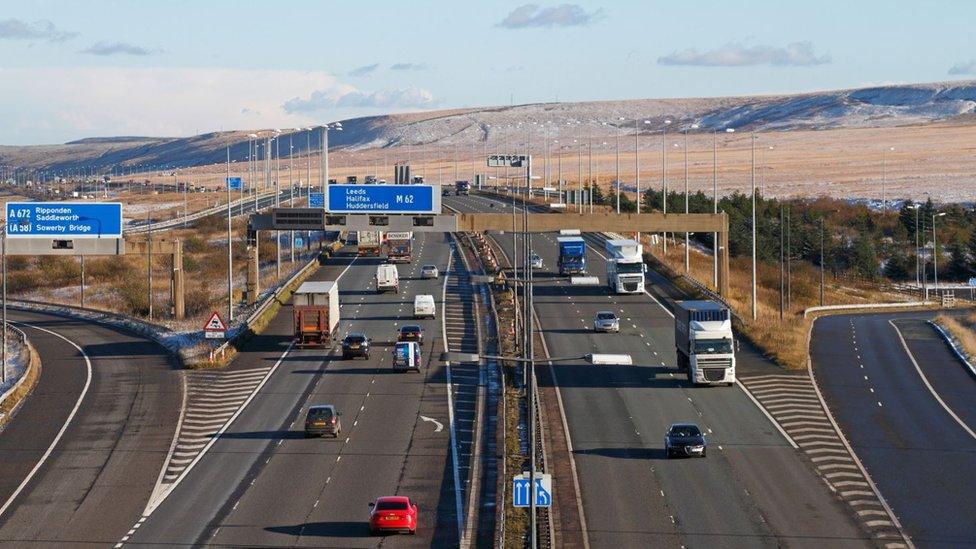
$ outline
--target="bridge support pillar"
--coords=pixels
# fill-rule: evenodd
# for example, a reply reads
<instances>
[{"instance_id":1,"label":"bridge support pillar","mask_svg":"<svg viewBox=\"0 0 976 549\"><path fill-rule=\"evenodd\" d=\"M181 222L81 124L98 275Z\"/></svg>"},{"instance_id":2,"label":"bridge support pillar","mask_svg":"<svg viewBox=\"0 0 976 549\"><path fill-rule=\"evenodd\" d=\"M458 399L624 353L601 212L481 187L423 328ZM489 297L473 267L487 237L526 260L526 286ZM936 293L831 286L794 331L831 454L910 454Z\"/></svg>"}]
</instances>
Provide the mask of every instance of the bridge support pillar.
<instances>
[{"instance_id":1,"label":"bridge support pillar","mask_svg":"<svg viewBox=\"0 0 976 549\"><path fill-rule=\"evenodd\" d=\"M256 240L255 244L249 248L248 265L246 283L246 301L248 305L254 305L258 300L258 296L260 291L259 286L259 248Z\"/></svg>"}]
</instances>

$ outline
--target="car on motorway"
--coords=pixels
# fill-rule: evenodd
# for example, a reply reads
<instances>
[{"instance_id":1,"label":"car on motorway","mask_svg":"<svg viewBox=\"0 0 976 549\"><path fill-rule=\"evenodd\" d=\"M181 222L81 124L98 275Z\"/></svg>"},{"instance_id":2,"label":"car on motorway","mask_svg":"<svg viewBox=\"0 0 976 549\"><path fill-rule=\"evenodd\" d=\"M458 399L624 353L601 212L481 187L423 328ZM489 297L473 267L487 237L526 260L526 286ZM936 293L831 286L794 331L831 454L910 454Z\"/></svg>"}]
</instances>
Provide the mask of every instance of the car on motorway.
<instances>
[{"instance_id":1,"label":"car on motorway","mask_svg":"<svg viewBox=\"0 0 976 549\"><path fill-rule=\"evenodd\" d=\"M620 323L619 318L613 311L598 311L595 316L593 323L594 327L594 331L601 332L612 332L619 333L620 329Z\"/></svg>"},{"instance_id":2,"label":"car on motorway","mask_svg":"<svg viewBox=\"0 0 976 549\"><path fill-rule=\"evenodd\" d=\"M342 358L346 360L356 357L361 357L368 360L369 356L371 339L367 337L364 333L358 332L354 332L346 335L342 342Z\"/></svg>"},{"instance_id":3,"label":"car on motorway","mask_svg":"<svg viewBox=\"0 0 976 549\"><path fill-rule=\"evenodd\" d=\"M544 267L543 261L541 257L537 254L533 252L531 256L531 265L532 269L543 269Z\"/></svg>"},{"instance_id":4,"label":"car on motorway","mask_svg":"<svg viewBox=\"0 0 976 549\"><path fill-rule=\"evenodd\" d=\"M397 342L407 342L412 341L422 345L423 341L423 328L419 325L410 324L402 326L398 331L397 338Z\"/></svg>"},{"instance_id":5,"label":"car on motorway","mask_svg":"<svg viewBox=\"0 0 976 549\"><path fill-rule=\"evenodd\" d=\"M341 414L334 405L312 405L309 409L306 415L304 432L306 437L330 435L337 439L342 430L340 418Z\"/></svg>"},{"instance_id":6,"label":"car on motorway","mask_svg":"<svg viewBox=\"0 0 976 549\"><path fill-rule=\"evenodd\" d=\"M439 276L439 272L437 266L428 264L421 267L420 273L422 279L437 279Z\"/></svg>"},{"instance_id":7,"label":"car on motorway","mask_svg":"<svg viewBox=\"0 0 976 549\"><path fill-rule=\"evenodd\" d=\"M695 456L704 458L706 455L707 442L702 431L696 424L690 423L676 423L671 425L666 433L665 440L665 450L666 458L677 456L691 457Z\"/></svg>"},{"instance_id":8,"label":"car on motorway","mask_svg":"<svg viewBox=\"0 0 976 549\"><path fill-rule=\"evenodd\" d=\"M452 194L450 189L447 187L443 187L442 190L442 196L449 196Z\"/></svg>"},{"instance_id":9,"label":"car on motorway","mask_svg":"<svg viewBox=\"0 0 976 549\"><path fill-rule=\"evenodd\" d=\"M418 516L418 506L405 496L384 496L369 504L371 510L369 518L369 528L372 536L386 532L392 532L405 533L413 535L416 531Z\"/></svg>"}]
</instances>

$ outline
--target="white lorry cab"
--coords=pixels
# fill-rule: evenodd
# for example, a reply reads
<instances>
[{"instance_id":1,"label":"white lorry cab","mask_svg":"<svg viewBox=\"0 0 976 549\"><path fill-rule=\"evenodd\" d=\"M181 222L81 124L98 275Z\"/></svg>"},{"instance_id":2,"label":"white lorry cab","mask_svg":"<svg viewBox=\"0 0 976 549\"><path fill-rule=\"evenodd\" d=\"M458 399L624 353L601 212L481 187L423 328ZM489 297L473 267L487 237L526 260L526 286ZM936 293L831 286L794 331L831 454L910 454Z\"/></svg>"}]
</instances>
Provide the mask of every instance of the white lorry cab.
<instances>
[{"instance_id":1,"label":"white lorry cab","mask_svg":"<svg viewBox=\"0 0 976 549\"><path fill-rule=\"evenodd\" d=\"M397 266L389 264L382 264L377 266L376 279L376 288L378 293L389 291L396 293L399 291L399 279Z\"/></svg>"},{"instance_id":2,"label":"white lorry cab","mask_svg":"<svg viewBox=\"0 0 976 549\"><path fill-rule=\"evenodd\" d=\"M414 318L436 318L436 308L434 296L429 294L420 294L415 296L414 303Z\"/></svg>"}]
</instances>

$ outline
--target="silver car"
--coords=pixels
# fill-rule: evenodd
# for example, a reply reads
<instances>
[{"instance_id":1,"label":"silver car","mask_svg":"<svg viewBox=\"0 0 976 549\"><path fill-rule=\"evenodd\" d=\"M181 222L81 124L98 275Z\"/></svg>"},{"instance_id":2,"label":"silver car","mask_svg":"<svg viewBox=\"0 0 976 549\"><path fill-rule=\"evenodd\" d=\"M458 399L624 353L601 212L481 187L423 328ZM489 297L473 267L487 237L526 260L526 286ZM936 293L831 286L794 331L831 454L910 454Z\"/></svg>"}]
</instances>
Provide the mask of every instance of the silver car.
<instances>
[{"instance_id":1,"label":"silver car","mask_svg":"<svg viewBox=\"0 0 976 549\"><path fill-rule=\"evenodd\" d=\"M618 333L620 330L620 325L619 318L613 311L598 311L594 319L594 331L603 332L613 332Z\"/></svg>"},{"instance_id":2,"label":"silver car","mask_svg":"<svg viewBox=\"0 0 976 549\"><path fill-rule=\"evenodd\" d=\"M421 267L420 275L424 279L437 279L439 275L438 268L434 265L425 265Z\"/></svg>"},{"instance_id":3,"label":"silver car","mask_svg":"<svg viewBox=\"0 0 976 549\"><path fill-rule=\"evenodd\" d=\"M536 253L532 253L531 258L531 265L532 269L543 269L544 267L543 261L541 257Z\"/></svg>"}]
</instances>

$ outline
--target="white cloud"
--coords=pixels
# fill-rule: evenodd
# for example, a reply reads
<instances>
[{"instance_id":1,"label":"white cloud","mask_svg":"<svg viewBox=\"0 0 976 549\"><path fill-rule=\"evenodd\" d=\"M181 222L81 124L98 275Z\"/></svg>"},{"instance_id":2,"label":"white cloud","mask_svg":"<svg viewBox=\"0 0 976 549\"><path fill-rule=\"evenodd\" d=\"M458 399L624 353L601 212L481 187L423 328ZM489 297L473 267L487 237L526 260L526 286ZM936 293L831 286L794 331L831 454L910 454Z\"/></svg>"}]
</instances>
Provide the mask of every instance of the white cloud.
<instances>
[{"instance_id":1,"label":"white cloud","mask_svg":"<svg viewBox=\"0 0 976 549\"><path fill-rule=\"evenodd\" d=\"M512 10L497 26L512 29L519 29L533 27L555 27L584 26L596 22L605 15L602 8L589 12L585 10L579 4L563 4L547 7L542 7L532 3L519 6Z\"/></svg>"},{"instance_id":2,"label":"white cloud","mask_svg":"<svg viewBox=\"0 0 976 549\"><path fill-rule=\"evenodd\" d=\"M282 106L285 112L293 114L300 113L312 113L324 111L336 108L373 109L404 109L427 108L434 106L437 102L430 91L414 87L368 92L353 90L337 95L329 90L315 90L306 97L294 97L286 101Z\"/></svg>"},{"instance_id":3,"label":"white cloud","mask_svg":"<svg viewBox=\"0 0 976 549\"><path fill-rule=\"evenodd\" d=\"M417 71L426 70L429 66L425 63L398 62L400 63L395 63L390 66L390 70L413 71Z\"/></svg>"},{"instance_id":4,"label":"white cloud","mask_svg":"<svg viewBox=\"0 0 976 549\"><path fill-rule=\"evenodd\" d=\"M362 66L353 69L348 72L347 75L353 77L364 77L368 76L373 73L379 68L380 64L375 62L374 64Z\"/></svg>"},{"instance_id":5,"label":"white cloud","mask_svg":"<svg viewBox=\"0 0 976 549\"><path fill-rule=\"evenodd\" d=\"M27 22L19 19L10 18L0 21L0 39L21 40L41 40L51 42L62 42L75 37L78 33L59 30L50 20L40 20L32 22Z\"/></svg>"},{"instance_id":6,"label":"white cloud","mask_svg":"<svg viewBox=\"0 0 976 549\"><path fill-rule=\"evenodd\" d=\"M123 55L146 56L158 53L158 51L124 42L115 42L111 43L101 41L78 52L83 53L101 56Z\"/></svg>"},{"instance_id":7,"label":"white cloud","mask_svg":"<svg viewBox=\"0 0 976 549\"><path fill-rule=\"evenodd\" d=\"M972 76L976 75L976 60L973 61L957 63L949 69L948 74L951 75L963 75Z\"/></svg>"},{"instance_id":8,"label":"white cloud","mask_svg":"<svg viewBox=\"0 0 976 549\"><path fill-rule=\"evenodd\" d=\"M732 42L720 48L701 52L693 48L673 52L672 54L658 58L657 63L661 65L722 66L747 66L760 65L783 66L810 66L828 63L832 60L829 55L815 55L811 41L801 41L789 44L785 47L777 47L765 45L747 46L738 42Z\"/></svg>"},{"instance_id":9,"label":"white cloud","mask_svg":"<svg viewBox=\"0 0 976 549\"><path fill-rule=\"evenodd\" d=\"M281 106L287 98L308 94L308 90L320 90L337 98L356 89L325 72L191 68L145 68L77 67L73 68L0 68L0 81L18 82L17 86L0 86L0 143L19 144L66 141L83 137L125 135L181 136L220 129L302 126L322 122L305 112L287 112ZM335 119L343 113L330 113L330 119Z\"/></svg>"}]
</instances>

